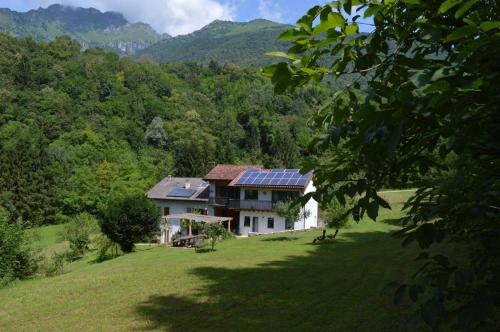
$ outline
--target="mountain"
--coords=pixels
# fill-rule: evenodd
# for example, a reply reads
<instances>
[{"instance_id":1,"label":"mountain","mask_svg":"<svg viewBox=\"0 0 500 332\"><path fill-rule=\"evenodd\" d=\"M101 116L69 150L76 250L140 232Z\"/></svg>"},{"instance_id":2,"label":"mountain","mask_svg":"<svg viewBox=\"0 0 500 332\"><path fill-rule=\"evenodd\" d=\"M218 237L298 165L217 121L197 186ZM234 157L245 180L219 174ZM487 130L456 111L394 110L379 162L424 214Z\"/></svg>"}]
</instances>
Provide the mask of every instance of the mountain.
<instances>
[{"instance_id":1,"label":"mountain","mask_svg":"<svg viewBox=\"0 0 500 332\"><path fill-rule=\"evenodd\" d=\"M132 54L161 40L171 38L167 35L160 35L148 25L143 23L129 23L122 14L114 12L102 12L93 8L74 8L55 4L48 7L26 12L17 12L4 8L0 8L0 32L5 32L18 37L32 36L36 40L49 41L60 35L68 35L82 44L83 48L98 47L114 51L122 55Z\"/></svg>"},{"instance_id":2,"label":"mountain","mask_svg":"<svg viewBox=\"0 0 500 332\"><path fill-rule=\"evenodd\" d=\"M277 40L278 36L291 26L262 19L258 19L248 22L234 22L217 20L201 29L190 34L175 37L160 41L136 53L136 58L151 58L158 62L181 62L179 61L207 63L214 59L220 63L234 63L240 65L264 66L276 60L265 55L266 52L279 50L283 51L287 49L289 44Z\"/></svg>"}]
</instances>

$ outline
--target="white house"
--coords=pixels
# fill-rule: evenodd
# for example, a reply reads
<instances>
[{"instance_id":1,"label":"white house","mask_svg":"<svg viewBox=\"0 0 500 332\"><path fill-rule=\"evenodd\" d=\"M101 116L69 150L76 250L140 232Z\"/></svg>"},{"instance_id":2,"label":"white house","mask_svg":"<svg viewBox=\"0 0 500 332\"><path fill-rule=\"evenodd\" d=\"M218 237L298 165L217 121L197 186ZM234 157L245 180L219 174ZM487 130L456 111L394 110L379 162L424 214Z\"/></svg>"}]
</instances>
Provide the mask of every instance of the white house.
<instances>
[{"instance_id":1,"label":"white house","mask_svg":"<svg viewBox=\"0 0 500 332\"><path fill-rule=\"evenodd\" d=\"M318 203L311 198L303 208L309 212L309 216L292 224L288 223L285 218L278 215L276 211L276 204L280 201L288 201L315 190L311 172L304 175L300 174L299 169L266 169L258 165L218 165L203 178L210 183L209 201L209 214L233 218L236 222L235 232L242 235L270 233L288 230L297 230L308 229L318 226Z\"/></svg>"},{"instance_id":2,"label":"white house","mask_svg":"<svg viewBox=\"0 0 500 332\"><path fill-rule=\"evenodd\" d=\"M291 200L307 193L315 191L311 172L303 175L296 169L266 169L258 165L216 165L203 179L195 178L178 178L168 177L164 179L150 190L147 195L157 203L164 216L194 212L221 217L231 217L233 221L229 226L225 221L225 226L238 235L246 235L270 233L291 230L300 230L318 227L318 204L312 197L302 209L308 211L308 216L292 224L276 213L277 202ZM169 242L173 234L183 230L180 220L169 220L167 232L162 232L162 243L166 238Z\"/></svg>"},{"instance_id":3,"label":"white house","mask_svg":"<svg viewBox=\"0 0 500 332\"><path fill-rule=\"evenodd\" d=\"M147 197L155 201L157 205L161 210L163 216L187 213L195 213L208 214L208 200L209 184L199 178L181 178L169 176L165 178L148 191ZM170 241L173 235L183 230L179 219L173 219L168 221L168 228L165 233L162 223L162 231L161 242Z\"/></svg>"}]
</instances>

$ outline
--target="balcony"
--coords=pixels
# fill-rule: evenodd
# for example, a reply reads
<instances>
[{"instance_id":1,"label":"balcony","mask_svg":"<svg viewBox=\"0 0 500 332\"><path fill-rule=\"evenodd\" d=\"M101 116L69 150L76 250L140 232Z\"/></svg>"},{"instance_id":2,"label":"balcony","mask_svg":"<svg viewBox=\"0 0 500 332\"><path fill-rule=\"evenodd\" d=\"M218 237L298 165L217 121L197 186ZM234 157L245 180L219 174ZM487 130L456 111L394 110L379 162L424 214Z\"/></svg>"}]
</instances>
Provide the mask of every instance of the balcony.
<instances>
[{"instance_id":1,"label":"balcony","mask_svg":"<svg viewBox=\"0 0 500 332\"><path fill-rule=\"evenodd\" d=\"M218 206L225 207L229 209L242 210L252 210L267 211L271 211L275 210L275 203L271 201L253 200L247 200L233 199L225 197L210 197L209 200L209 204L214 206Z\"/></svg>"}]
</instances>

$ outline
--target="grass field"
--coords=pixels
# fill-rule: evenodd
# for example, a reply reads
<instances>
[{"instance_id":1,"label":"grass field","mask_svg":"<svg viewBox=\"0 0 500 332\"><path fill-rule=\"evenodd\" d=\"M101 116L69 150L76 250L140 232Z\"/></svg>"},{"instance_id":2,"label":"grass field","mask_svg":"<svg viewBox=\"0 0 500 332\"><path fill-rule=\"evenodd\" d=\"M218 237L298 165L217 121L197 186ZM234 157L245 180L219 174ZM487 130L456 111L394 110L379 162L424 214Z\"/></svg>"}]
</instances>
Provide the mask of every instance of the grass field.
<instances>
[{"instance_id":1,"label":"grass field","mask_svg":"<svg viewBox=\"0 0 500 332\"><path fill-rule=\"evenodd\" d=\"M275 331L399 331L411 308L393 305L390 297L379 295L386 282L402 279L415 268L409 262L415 253L414 249L401 249L400 240L389 237L390 232L399 228L392 219L400 215L399 208L407 193L389 193L385 196L393 203L394 211L383 211L382 219L389 220L373 222L366 220L340 232L338 240L331 244L315 245L310 244L319 231L229 240L219 244L214 253L196 253L192 250L145 246L134 253L101 263L92 263L90 259L77 263L72 271L56 277L19 282L0 291L0 331L52 331L57 330L90 331L159 330L178 331L260 331L264 330Z\"/></svg>"}]
</instances>

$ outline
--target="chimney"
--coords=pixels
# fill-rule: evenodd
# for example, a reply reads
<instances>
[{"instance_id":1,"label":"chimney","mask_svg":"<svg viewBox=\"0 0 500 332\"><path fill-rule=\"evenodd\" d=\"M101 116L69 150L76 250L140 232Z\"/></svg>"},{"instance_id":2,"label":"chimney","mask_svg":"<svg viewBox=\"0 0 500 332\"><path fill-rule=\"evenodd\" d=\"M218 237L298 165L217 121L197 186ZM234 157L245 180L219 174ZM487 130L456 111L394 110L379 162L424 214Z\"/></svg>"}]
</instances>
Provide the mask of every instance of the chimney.
<instances>
[{"instance_id":1,"label":"chimney","mask_svg":"<svg viewBox=\"0 0 500 332\"><path fill-rule=\"evenodd\" d=\"M190 183L188 179L185 183L185 189L190 189Z\"/></svg>"}]
</instances>

